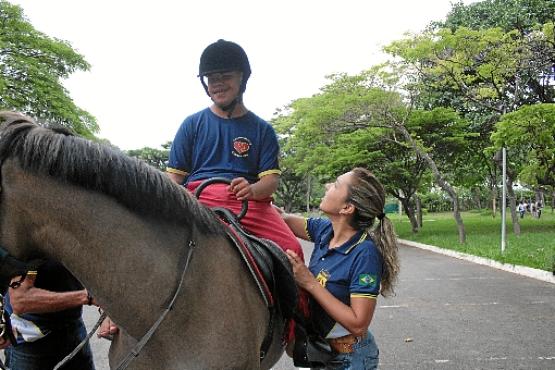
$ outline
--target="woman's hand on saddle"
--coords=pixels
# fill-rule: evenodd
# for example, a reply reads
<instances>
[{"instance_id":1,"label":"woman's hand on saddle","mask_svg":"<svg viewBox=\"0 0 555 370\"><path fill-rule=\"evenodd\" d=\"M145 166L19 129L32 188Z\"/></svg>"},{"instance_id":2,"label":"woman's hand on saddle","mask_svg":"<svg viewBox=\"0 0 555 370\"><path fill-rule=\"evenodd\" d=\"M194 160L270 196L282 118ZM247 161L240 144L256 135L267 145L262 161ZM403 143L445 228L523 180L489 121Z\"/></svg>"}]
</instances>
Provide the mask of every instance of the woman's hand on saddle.
<instances>
[{"instance_id":1,"label":"woman's hand on saddle","mask_svg":"<svg viewBox=\"0 0 555 370\"><path fill-rule=\"evenodd\" d=\"M112 340L114 335L118 333L119 329L117 325L108 317L107 316L101 324L97 333L97 337L100 338L104 338L110 340Z\"/></svg>"},{"instance_id":2,"label":"woman's hand on saddle","mask_svg":"<svg viewBox=\"0 0 555 370\"><path fill-rule=\"evenodd\" d=\"M302 288L309 291L311 287L319 284L303 261L294 251L290 250L286 250L286 254L292 266L293 271L297 284Z\"/></svg>"},{"instance_id":3,"label":"woman's hand on saddle","mask_svg":"<svg viewBox=\"0 0 555 370\"><path fill-rule=\"evenodd\" d=\"M244 177L233 178L228 188L229 191L235 194L236 198L241 201L246 200L252 199L255 195L253 191L253 187Z\"/></svg>"}]
</instances>

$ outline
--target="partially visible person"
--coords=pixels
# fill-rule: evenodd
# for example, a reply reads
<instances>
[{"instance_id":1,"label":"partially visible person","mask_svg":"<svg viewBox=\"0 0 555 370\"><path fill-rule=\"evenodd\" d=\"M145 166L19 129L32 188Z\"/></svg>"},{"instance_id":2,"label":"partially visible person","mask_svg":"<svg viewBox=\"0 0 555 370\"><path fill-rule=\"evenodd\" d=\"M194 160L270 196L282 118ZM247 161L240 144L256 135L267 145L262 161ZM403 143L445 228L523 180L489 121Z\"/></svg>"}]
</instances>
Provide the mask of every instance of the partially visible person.
<instances>
[{"instance_id":1,"label":"partially visible person","mask_svg":"<svg viewBox=\"0 0 555 370\"><path fill-rule=\"evenodd\" d=\"M97 337L105 339L112 340L114 336L115 335L119 333L119 327L112 321L110 317L106 317L101 324L97 332Z\"/></svg>"},{"instance_id":2,"label":"partially visible person","mask_svg":"<svg viewBox=\"0 0 555 370\"><path fill-rule=\"evenodd\" d=\"M526 212L526 204L525 206L524 201L521 200L517 208L518 211L520 215L521 220L523 218Z\"/></svg>"},{"instance_id":3,"label":"partially visible person","mask_svg":"<svg viewBox=\"0 0 555 370\"><path fill-rule=\"evenodd\" d=\"M206 47L200 58L198 75L205 91L213 102L209 107L186 118L179 128L172 144L167 172L172 180L193 192L203 181L213 177L224 177L231 181L231 185L215 184L205 189L199 200L204 204L211 207L225 207L237 213L241 210L243 200L248 200L248 212L241 222L244 228L253 235L272 240L284 250L292 250L303 259L303 253L300 244L271 205L272 197L278 186L281 172L278 163L279 147L277 137L272 126L245 107L243 96L252 70L246 53L238 44L222 39Z\"/></svg>"},{"instance_id":4,"label":"partially visible person","mask_svg":"<svg viewBox=\"0 0 555 370\"><path fill-rule=\"evenodd\" d=\"M52 261L46 261L34 272L29 272L18 288L9 288L4 300L6 310L9 316L15 342L5 349L6 365L12 370L38 370L51 369L75 349L78 344L86 337L86 329L82 319L82 306L93 304L93 299L74 276L59 263ZM79 353L62 368L66 370L95 370L92 353L88 343ZM21 277L14 277L11 282L19 281Z\"/></svg>"},{"instance_id":5,"label":"partially visible person","mask_svg":"<svg viewBox=\"0 0 555 370\"><path fill-rule=\"evenodd\" d=\"M538 219L542 217L541 216L543 205L541 201L537 201L536 204L536 209L537 217Z\"/></svg>"},{"instance_id":6,"label":"partially visible person","mask_svg":"<svg viewBox=\"0 0 555 370\"><path fill-rule=\"evenodd\" d=\"M381 294L385 296L392 293L399 271L398 249L392 223L383 212L385 204L385 193L382 185L372 173L362 168L356 168L340 176L335 182L327 185L325 194L320 204L320 210L329 218L303 218L295 215L282 213L282 217L297 237L314 242L314 248L308 268L293 251L287 251L298 285L310 296L308 327L327 340L335 351L339 353L325 369L347 369L356 370L376 369L379 361L379 351L369 327L376 307L377 296Z\"/></svg>"}]
</instances>

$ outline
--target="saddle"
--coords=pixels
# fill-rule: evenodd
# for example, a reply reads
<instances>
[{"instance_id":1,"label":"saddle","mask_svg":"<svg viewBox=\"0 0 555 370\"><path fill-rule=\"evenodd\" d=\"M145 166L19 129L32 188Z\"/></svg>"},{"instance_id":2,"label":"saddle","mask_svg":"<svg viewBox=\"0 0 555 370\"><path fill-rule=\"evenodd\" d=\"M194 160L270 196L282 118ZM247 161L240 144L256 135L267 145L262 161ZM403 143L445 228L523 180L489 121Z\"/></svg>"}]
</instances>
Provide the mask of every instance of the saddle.
<instances>
[{"instance_id":1,"label":"saddle","mask_svg":"<svg viewBox=\"0 0 555 370\"><path fill-rule=\"evenodd\" d=\"M283 250L272 241L260 238L246 232L242 227L234 214L228 209L217 207L212 209L226 226L226 232L229 239L237 249L256 284L269 310L279 309L285 319L292 319L298 302L298 292L291 266Z\"/></svg>"}]
</instances>

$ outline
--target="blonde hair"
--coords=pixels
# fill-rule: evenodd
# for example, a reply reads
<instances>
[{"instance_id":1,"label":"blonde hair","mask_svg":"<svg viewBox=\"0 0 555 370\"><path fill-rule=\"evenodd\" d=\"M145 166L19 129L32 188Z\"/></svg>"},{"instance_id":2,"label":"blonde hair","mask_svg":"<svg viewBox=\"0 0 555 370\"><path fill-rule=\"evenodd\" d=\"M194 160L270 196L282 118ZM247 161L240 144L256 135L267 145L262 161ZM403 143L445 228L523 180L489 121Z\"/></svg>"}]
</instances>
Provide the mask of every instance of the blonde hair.
<instances>
[{"instance_id":1,"label":"blonde hair","mask_svg":"<svg viewBox=\"0 0 555 370\"><path fill-rule=\"evenodd\" d=\"M349 194L348 201L354 205L355 209L354 217L351 220L351 226L358 230L368 230L369 234L376 245L382 257L383 263L380 293L385 297L394 293L394 286L396 282L400 268L398 256L398 249L396 237L392 223L383 212L385 204L385 192L383 186L375 176L369 170L358 167L352 170L353 180L349 187ZM377 227L372 228L376 220L378 221Z\"/></svg>"}]
</instances>

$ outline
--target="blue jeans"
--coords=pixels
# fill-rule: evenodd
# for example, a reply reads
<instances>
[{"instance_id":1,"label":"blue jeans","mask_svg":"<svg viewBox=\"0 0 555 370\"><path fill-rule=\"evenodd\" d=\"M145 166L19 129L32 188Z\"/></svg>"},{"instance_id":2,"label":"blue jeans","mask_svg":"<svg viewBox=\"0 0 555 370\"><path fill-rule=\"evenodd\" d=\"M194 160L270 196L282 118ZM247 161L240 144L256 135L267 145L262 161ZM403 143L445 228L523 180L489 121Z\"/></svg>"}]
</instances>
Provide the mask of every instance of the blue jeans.
<instances>
[{"instance_id":1,"label":"blue jeans","mask_svg":"<svg viewBox=\"0 0 555 370\"><path fill-rule=\"evenodd\" d=\"M327 370L372 370L377 369L379 361L379 350L372 334L369 331L367 337L358 343L352 345L354 353L340 354L333 359L324 369Z\"/></svg>"},{"instance_id":2,"label":"blue jeans","mask_svg":"<svg viewBox=\"0 0 555 370\"><path fill-rule=\"evenodd\" d=\"M71 321L62 327L53 331L44 337L34 342L26 343L10 347L5 350L6 364L12 370L50 370L67 355L85 338L87 333L83 322L80 318L79 320ZM91 349L88 343L76 356L60 369L67 370L95 370Z\"/></svg>"}]
</instances>

